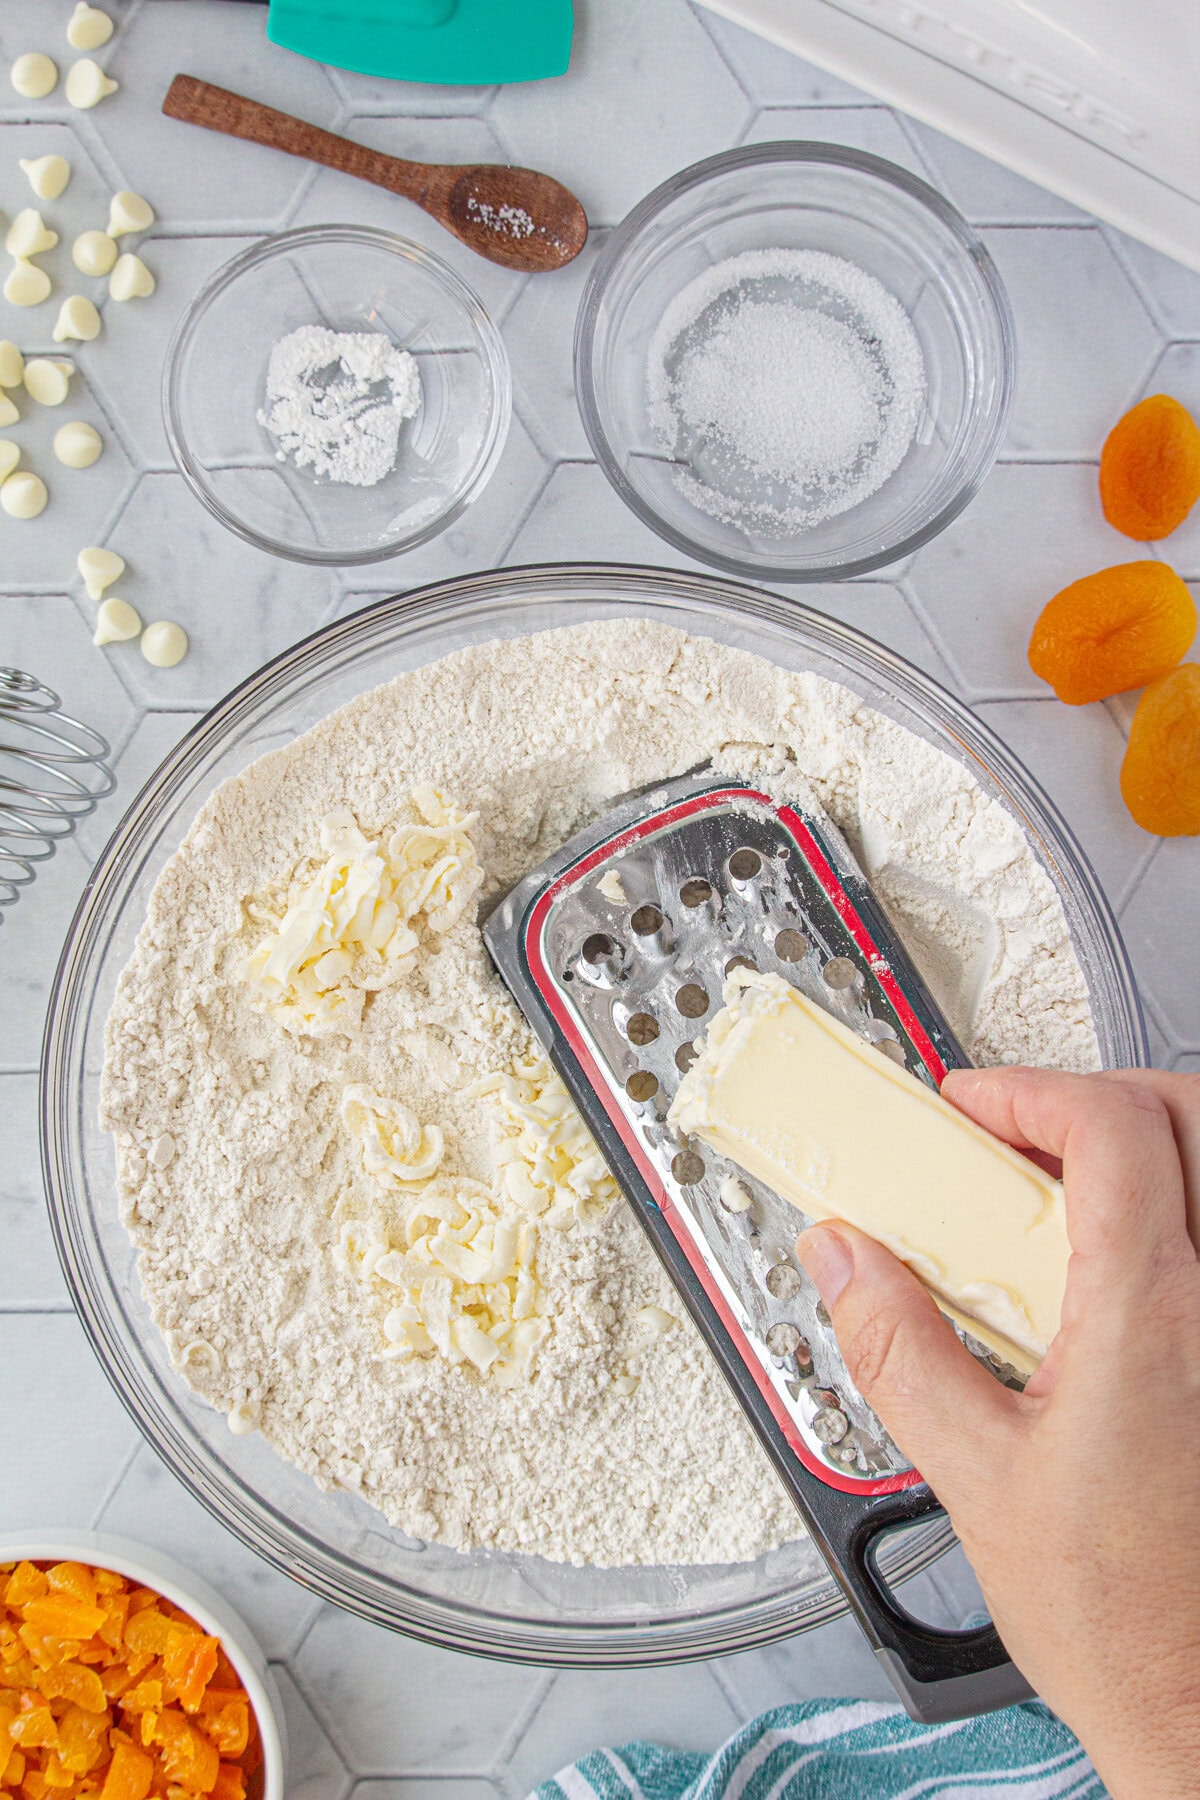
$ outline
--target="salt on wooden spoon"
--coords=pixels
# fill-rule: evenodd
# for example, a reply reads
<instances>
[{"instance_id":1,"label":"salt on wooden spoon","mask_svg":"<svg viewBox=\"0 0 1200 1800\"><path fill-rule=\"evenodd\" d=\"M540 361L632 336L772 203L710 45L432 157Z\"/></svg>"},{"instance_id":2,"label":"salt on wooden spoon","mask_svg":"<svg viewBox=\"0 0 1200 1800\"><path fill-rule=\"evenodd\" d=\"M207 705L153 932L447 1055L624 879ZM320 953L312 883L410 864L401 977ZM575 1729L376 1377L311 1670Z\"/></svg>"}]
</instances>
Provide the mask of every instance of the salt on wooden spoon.
<instances>
[{"instance_id":1,"label":"salt on wooden spoon","mask_svg":"<svg viewBox=\"0 0 1200 1800\"><path fill-rule=\"evenodd\" d=\"M287 152L364 179L415 202L477 254L510 269L538 273L561 267L576 258L587 240L588 222L582 205L565 186L548 176L526 168L484 164L458 165L417 163L386 155L217 86L183 74L175 77L161 107L167 116Z\"/></svg>"}]
</instances>

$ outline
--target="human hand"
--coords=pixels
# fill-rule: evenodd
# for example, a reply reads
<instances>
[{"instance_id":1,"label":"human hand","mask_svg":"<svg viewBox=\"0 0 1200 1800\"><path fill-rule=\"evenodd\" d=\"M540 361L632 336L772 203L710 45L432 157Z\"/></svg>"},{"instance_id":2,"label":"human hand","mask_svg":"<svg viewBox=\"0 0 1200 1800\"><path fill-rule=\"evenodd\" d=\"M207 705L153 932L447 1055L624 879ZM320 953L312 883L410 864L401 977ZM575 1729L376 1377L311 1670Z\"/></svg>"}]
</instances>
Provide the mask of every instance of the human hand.
<instances>
[{"instance_id":1,"label":"human hand","mask_svg":"<svg viewBox=\"0 0 1200 1800\"><path fill-rule=\"evenodd\" d=\"M841 1222L812 1227L798 1240L797 1253L823 1295L851 1378L947 1508L1008 1651L1032 1685L1079 1736L1116 1800L1173 1800L1200 1792L1200 1077L1138 1070L1085 1076L1009 1068L952 1073L943 1086L944 1097L985 1128L1063 1176L1071 1250L1061 1330L1022 1395L1003 1388L965 1351L916 1277L878 1243Z\"/></svg>"}]
</instances>

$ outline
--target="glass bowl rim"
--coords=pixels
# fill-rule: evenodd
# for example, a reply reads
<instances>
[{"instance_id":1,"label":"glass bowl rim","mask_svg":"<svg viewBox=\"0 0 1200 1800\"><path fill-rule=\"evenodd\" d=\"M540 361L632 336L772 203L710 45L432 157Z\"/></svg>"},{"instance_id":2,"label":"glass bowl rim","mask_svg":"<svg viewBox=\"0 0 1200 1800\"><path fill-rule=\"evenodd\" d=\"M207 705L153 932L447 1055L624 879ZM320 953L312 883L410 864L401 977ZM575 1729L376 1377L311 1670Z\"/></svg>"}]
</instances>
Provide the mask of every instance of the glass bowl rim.
<instances>
[{"instance_id":1,"label":"glass bowl rim","mask_svg":"<svg viewBox=\"0 0 1200 1800\"><path fill-rule=\"evenodd\" d=\"M503 337L478 294L457 271L434 251L400 234L371 226L328 223L294 228L267 236L237 253L213 272L176 323L164 359L161 400L164 428L175 465L193 494L222 525L251 546L287 560L325 567L359 566L387 559L421 546L450 526L483 491L494 474L508 436L512 411L512 373ZM421 267L463 307L478 336L481 355L489 371L494 396L485 434L468 482L445 509L413 531L360 550L300 546L255 529L228 508L211 488L206 471L193 452L181 421L182 360L211 305L245 273L289 250L339 242L353 242Z\"/></svg>"},{"instance_id":2,"label":"glass bowl rim","mask_svg":"<svg viewBox=\"0 0 1200 1800\"><path fill-rule=\"evenodd\" d=\"M922 178L873 153L819 140L781 139L716 153L674 174L639 201L607 237L588 276L577 314L573 350L574 383L582 424L593 454L613 488L641 521L679 551L744 580L804 584L848 579L898 562L942 532L973 499L993 465L1006 433L1015 398L1017 366L1016 326L1009 295L989 250L961 212L943 195ZM601 416L594 371L595 336L600 304L644 227L682 195L731 170L776 163L820 164L873 176L921 203L957 240L975 266L992 309L998 348L997 393L987 430L979 436L963 479L940 509L902 539L849 561L798 567L793 563L754 562L703 545L657 511L630 482L619 462Z\"/></svg>"},{"instance_id":3,"label":"glass bowl rim","mask_svg":"<svg viewBox=\"0 0 1200 1800\"><path fill-rule=\"evenodd\" d=\"M674 1663L759 1647L831 1621L849 1610L834 1584L814 1598L777 1595L678 1618L570 1623L504 1618L471 1604L418 1593L351 1562L241 1481L214 1471L206 1448L160 1407L146 1376L125 1347L121 1323L106 1305L100 1280L73 1233L74 1216L86 1210L75 1187L69 1154L72 1121L81 1109L85 1033L77 1024L92 1000L92 968L107 952L109 895L123 893L154 853L153 839L180 775L198 766L246 711L269 702L306 670L316 673L332 648L367 643L381 622L418 628L431 612L442 624L478 603L559 595L572 586L606 601L688 604L785 629L799 625L805 641L827 655L850 652L849 680L869 674L897 691L905 704L926 710L964 753L1003 785L1023 824L1067 866L1074 898L1083 898L1124 1003L1123 1020L1131 1061L1148 1061L1145 1023L1131 966L1110 905L1073 833L1051 800L989 726L922 670L860 630L793 599L705 573L643 565L557 562L475 572L381 599L317 629L237 684L189 730L132 800L90 876L67 934L51 990L43 1041L39 1099L43 1179L56 1249L83 1328L112 1387L147 1441L185 1487L230 1531L277 1569L350 1612L433 1644L503 1660L563 1667L621 1667ZM954 1543L945 1517L899 1538L884 1553L886 1580L895 1585L929 1566Z\"/></svg>"}]
</instances>

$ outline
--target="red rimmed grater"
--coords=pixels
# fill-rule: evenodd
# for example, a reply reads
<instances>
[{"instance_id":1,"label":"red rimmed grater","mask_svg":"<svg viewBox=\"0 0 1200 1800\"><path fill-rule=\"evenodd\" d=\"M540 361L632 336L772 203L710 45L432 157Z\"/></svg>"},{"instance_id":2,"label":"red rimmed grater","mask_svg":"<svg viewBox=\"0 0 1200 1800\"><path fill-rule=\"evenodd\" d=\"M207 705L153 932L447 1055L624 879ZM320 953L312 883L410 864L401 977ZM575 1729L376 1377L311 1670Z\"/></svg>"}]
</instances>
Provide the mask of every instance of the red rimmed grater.
<instances>
[{"instance_id":1,"label":"red rimmed grater","mask_svg":"<svg viewBox=\"0 0 1200 1800\"><path fill-rule=\"evenodd\" d=\"M820 1299L792 1255L799 1224L796 1208L708 1148L676 1134L667 1111L731 971L740 966L780 975L936 1090L947 1070L967 1062L835 825L810 801L779 801L752 784L703 770L629 797L515 885L484 924L485 941L503 979L546 1049L911 1716L930 1723L1006 1706L1030 1694L991 1624L964 1632L942 1632L907 1615L883 1582L876 1555L882 1535L940 1510L937 1499L851 1384ZM968 1335L966 1344L1003 1380L1016 1375Z\"/></svg>"}]
</instances>

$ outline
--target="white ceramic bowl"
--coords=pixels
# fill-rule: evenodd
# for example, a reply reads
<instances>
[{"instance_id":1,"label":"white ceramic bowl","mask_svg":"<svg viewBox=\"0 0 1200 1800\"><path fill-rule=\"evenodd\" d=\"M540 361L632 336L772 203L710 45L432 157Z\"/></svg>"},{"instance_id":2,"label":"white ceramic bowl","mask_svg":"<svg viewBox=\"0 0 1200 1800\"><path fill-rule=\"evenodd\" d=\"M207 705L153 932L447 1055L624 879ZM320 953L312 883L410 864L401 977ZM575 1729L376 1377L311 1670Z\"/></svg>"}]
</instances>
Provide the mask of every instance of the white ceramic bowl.
<instances>
[{"instance_id":1,"label":"white ceramic bowl","mask_svg":"<svg viewBox=\"0 0 1200 1800\"><path fill-rule=\"evenodd\" d=\"M153 1589L187 1612L211 1636L217 1636L250 1700L261 1737L263 1752L263 1786L261 1800L282 1800L285 1792L286 1736L280 1701L264 1654L243 1621L228 1603L190 1570L143 1544L106 1534L65 1529L0 1535L0 1563L27 1560L35 1562L73 1560L108 1569Z\"/></svg>"}]
</instances>

